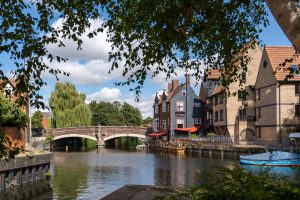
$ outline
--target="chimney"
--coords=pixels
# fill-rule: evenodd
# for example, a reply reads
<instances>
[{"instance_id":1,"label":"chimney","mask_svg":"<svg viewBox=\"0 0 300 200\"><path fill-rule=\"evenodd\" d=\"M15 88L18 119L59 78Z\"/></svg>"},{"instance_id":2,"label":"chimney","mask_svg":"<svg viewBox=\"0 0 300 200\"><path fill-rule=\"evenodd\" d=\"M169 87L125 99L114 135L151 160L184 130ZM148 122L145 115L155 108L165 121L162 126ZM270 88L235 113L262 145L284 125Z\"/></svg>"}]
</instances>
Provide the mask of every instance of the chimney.
<instances>
[{"instance_id":1,"label":"chimney","mask_svg":"<svg viewBox=\"0 0 300 200\"><path fill-rule=\"evenodd\" d=\"M186 81L186 85L190 85L190 75L186 73L185 75Z\"/></svg>"},{"instance_id":2,"label":"chimney","mask_svg":"<svg viewBox=\"0 0 300 200\"><path fill-rule=\"evenodd\" d=\"M168 92L172 91L172 83L168 83Z\"/></svg>"},{"instance_id":3,"label":"chimney","mask_svg":"<svg viewBox=\"0 0 300 200\"><path fill-rule=\"evenodd\" d=\"M179 84L179 80L172 80L172 90L178 86Z\"/></svg>"}]
</instances>

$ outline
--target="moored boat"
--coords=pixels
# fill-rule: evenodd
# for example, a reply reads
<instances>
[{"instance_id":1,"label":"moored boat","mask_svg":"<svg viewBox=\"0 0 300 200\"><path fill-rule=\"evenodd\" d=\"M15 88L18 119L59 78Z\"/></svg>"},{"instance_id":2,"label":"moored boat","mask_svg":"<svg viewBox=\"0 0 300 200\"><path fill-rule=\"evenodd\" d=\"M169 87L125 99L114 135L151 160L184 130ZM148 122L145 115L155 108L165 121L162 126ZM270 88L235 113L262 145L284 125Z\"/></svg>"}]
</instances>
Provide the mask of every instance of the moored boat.
<instances>
[{"instance_id":1,"label":"moored boat","mask_svg":"<svg viewBox=\"0 0 300 200\"><path fill-rule=\"evenodd\" d=\"M287 152L279 151L275 151L271 152L268 152L259 154L249 155L241 155L240 158L240 164L249 165L257 165L276 166L295 166L300 165L300 154L291 153Z\"/></svg>"}]
</instances>

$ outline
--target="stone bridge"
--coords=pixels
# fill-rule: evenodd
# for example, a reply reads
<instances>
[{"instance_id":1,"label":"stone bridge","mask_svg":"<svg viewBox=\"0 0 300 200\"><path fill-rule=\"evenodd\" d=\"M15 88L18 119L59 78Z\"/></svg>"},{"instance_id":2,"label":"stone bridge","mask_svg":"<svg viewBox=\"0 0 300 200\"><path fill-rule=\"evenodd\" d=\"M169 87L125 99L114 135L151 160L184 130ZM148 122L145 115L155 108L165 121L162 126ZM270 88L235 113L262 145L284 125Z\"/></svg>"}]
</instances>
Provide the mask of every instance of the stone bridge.
<instances>
[{"instance_id":1,"label":"stone bridge","mask_svg":"<svg viewBox=\"0 0 300 200\"><path fill-rule=\"evenodd\" d=\"M71 137L78 137L91 139L97 141L98 146L105 146L105 141L116 138L121 137L135 137L144 139L146 136L147 128L145 127L122 126L92 126L90 127L81 127L59 128L52 128L46 129L45 138L49 135L55 136L54 137L53 141L54 140Z\"/></svg>"}]
</instances>

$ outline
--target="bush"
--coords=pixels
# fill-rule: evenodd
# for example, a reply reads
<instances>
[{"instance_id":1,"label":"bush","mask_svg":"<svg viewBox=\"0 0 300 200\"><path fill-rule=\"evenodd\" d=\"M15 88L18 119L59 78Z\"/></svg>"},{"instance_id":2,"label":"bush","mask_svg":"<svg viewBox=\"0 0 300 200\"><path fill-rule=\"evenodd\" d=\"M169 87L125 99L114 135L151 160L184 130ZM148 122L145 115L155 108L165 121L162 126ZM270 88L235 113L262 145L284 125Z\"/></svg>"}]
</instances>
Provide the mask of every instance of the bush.
<instances>
[{"instance_id":1,"label":"bush","mask_svg":"<svg viewBox=\"0 0 300 200\"><path fill-rule=\"evenodd\" d=\"M200 186L195 186L188 188L181 192L168 196L161 198L166 200L183 199L191 199L195 200L200 199L202 200L219 199L227 200L232 199L251 200L284 199L300 199L300 183L293 183L284 178L277 175L271 175L266 172L261 172L258 174L253 174L245 172L243 169L239 168L232 169L216 168L217 172L211 173L205 177L204 177L204 184Z\"/></svg>"}]
</instances>

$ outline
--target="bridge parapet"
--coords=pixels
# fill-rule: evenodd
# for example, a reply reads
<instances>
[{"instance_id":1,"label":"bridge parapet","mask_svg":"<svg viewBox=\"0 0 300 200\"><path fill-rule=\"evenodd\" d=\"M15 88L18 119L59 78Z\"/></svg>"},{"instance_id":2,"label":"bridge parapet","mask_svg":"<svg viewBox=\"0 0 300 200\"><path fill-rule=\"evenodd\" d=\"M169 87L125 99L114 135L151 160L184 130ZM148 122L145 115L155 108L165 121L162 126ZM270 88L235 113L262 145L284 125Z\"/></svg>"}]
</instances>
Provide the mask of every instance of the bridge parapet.
<instances>
[{"instance_id":1,"label":"bridge parapet","mask_svg":"<svg viewBox=\"0 0 300 200\"><path fill-rule=\"evenodd\" d=\"M89 127L80 127L58 128L54 128L46 129L46 136L48 135L52 135L56 138L61 138L65 136L68 137L73 137L77 135L79 137L84 136L95 139L97 138L101 140L101 141L105 141L112 138L120 136L120 137L129 136L133 136L145 138L145 135L147 131L147 127L121 126L93 126Z\"/></svg>"}]
</instances>

